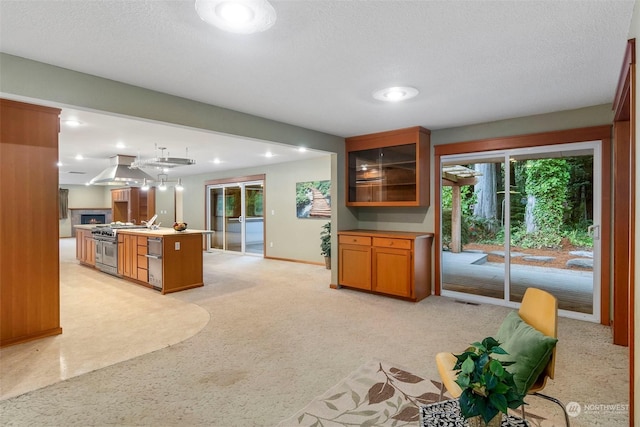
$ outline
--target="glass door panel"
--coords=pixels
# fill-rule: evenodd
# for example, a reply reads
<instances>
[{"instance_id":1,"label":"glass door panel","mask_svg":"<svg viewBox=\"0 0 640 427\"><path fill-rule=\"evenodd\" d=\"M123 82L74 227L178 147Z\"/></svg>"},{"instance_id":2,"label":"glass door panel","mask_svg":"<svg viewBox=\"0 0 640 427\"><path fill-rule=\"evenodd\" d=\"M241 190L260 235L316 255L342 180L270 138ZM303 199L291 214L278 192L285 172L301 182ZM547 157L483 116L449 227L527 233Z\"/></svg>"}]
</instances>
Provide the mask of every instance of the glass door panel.
<instances>
[{"instance_id":1,"label":"glass door panel","mask_svg":"<svg viewBox=\"0 0 640 427\"><path fill-rule=\"evenodd\" d=\"M594 192L595 188L594 149L583 149L529 154L513 154L510 161L513 184L512 189L510 238L512 255L511 278L509 291L510 301L520 302L527 287L536 287L546 290L558 298L559 309L590 315L594 314L594 240L589 234L588 229L598 222L597 197Z\"/></svg>"},{"instance_id":2,"label":"glass door panel","mask_svg":"<svg viewBox=\"0 0 640 427\"><path fill-rule=\"evenodd\" d=\"M231 187L229 186L224 188L225 194L224 198L225 202L225 228L224 232L225 246L225 250L231 251L242 252L242 193L240 185Z\"/></svg>"},{"instance_id":3,"label":"glass door panel","mask_svg":"<svg viewBox=\"0 0 640 427\"><path fill-rule=\"evenodd\" d=\"M442 264L442 290L504 300L505 276L505 241L502 227L503 215L501 205L504 195L505 182L503 176L504 164L503 157L494 158L454 159L444 160L441 172L442 180Z\"/></svg>"},{"instance_id":4,"label":"glass door panel","mask_svg":"<svg viewBox=\"0 0 640 427\"><path fill-rule=\"evenodd\" d=\"M244 205L245 209L244 220L244 252L263 255L264 251L264 228L263 205L263 183L244 183Z\"/></svg>"},{"instance_id":5,"label":"glass door panel","mask_svg":"<svg viewBox=\"0 0 640 427\"><path fill-rule=\"evenodd\" d=\"M209 229L214 232L211 238L211 249L224 249L224 214L225 210L224 203L224 188L217 187L219 188L210 188L209 197Z\"/></svg>"}]
</instances>

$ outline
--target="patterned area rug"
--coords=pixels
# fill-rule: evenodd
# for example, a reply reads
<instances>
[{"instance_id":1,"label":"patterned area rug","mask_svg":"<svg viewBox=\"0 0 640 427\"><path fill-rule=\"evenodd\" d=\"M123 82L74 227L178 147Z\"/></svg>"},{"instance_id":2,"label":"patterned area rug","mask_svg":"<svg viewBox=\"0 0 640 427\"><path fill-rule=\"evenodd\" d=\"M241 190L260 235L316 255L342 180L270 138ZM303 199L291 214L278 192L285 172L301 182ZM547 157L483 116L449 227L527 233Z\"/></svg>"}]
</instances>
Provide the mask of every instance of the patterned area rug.
<instances>
[{"instance_id":1,"label":"patterned area rug","mask_svg":"<svg viewBox=\"0 0 640 427\"><path fill-rule=\"evenodd\" d=\"M303 426L322 426L326 427L345 426L390 426L394 427L409 426L418 426L420 422L420 407L439 401L440 382L422 378L396 365L381 361L372 360L363 365L345 379L314 400L301 410L278 425L280 427ZM527 413L527 419L531 426L542 426L544 418Z\"/></svg>"}]
</instances>

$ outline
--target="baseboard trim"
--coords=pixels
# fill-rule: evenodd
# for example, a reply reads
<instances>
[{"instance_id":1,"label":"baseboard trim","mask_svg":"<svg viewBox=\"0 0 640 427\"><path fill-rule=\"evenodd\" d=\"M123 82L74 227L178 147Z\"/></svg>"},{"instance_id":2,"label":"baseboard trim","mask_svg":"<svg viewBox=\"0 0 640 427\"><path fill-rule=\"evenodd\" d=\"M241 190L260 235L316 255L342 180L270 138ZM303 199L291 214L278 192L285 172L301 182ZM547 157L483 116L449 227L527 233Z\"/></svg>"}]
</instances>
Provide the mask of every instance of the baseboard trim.
<instances>
[{"instance_id":1,"label":"baseboard trim","mask_svg":"<svg viewBox=\"0 0 640 427\"><path fill-rule=\"evenodd\" d=\"M277 260L282 261L293 262L314 265L324 266L326 264L323 262L315 262L300 260L285 258L278 257L264 256L265 259Z\"/></svg>"}]
</instances>

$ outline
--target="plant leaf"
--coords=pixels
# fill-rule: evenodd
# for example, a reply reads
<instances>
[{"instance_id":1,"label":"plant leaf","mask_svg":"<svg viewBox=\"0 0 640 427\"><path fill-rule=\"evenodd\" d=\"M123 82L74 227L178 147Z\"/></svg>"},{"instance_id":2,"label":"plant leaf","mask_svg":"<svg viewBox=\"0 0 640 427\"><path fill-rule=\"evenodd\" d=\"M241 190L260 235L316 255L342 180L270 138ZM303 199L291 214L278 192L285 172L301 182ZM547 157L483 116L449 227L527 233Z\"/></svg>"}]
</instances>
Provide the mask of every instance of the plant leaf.
<instances>
[{"instance_id":1,"label":"plant leaf","mask_svg":"<svg viewBox=\"0 0 640 427\"><path fill-rule=\"evenodd\" d=\"M380 417L378 415L378 417L366 421L361 424L361 427L364 427L375 426L378 421L378 420Z\"/></svg>"},{"instance_id":2,"label":"plant leaf","mask_svg":"<svg viewBox=\"0 0 640 427\"><path fill-rule=\"evenodd\" d=\"M471 357L469 357L462 363L461 370L462 368L462 373L469 374L473 372L475 365Z\"/></svg>"}]
</instances>

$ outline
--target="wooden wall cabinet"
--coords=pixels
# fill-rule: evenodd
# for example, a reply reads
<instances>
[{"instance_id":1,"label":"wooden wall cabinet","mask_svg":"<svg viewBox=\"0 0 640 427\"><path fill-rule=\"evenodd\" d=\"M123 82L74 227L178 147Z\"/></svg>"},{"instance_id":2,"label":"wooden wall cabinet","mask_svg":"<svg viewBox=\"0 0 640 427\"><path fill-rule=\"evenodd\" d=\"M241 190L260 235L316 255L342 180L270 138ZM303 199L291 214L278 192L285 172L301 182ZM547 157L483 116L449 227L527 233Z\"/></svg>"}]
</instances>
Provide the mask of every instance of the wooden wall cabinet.
<instances>
[{"instance_id":1,"label":"wooden wall cabinet","mask_svg":"<svg viewBox=\"0 0 640 427\"><path fill-rule=\"evenodd\" d=\"M62 333L60 322L59 239L58 170L56 165L58 158L59 109L0 99L0 157L2 164L0 171L0 263L0 346L6 346Z\"/></svg>"},{"instance_id":2,"label":"wooden wall cabinet","mask_svg":"<svg viewBox=\"0 0 640 427\"><path fill-rule=\"evenodd\" d=\"M407 299L418 302L431 294L431 249L433 234L405 232L360 230L338 231L339 241L339 285Z\"/></svg>"},{"instance_id":3,"label":"wooden wall cabinet","mask_svg":"<svg viewBox=\"0 0 640 427\"><path fill-rule=\"evenodd\" d=\"M148 191L143 191L139 188L135 187L129 187L125 188L111 189L112 207L113 221L128 222L132 222L138 224L151 218L155 213L155 188L151 187Z\"/></svg>"},{"instance_id":4,"label":"wooden wall cabinet","mask_svg":"<svg viewBox=\"0 0 640 427\"><path fill-rule=\"evenodd\" d=\"M346 156L347 206L429 206L429 172L430 130L420 127L398 130L352 137L345 140Z\"/></svg>"},{"instance_id":5,"label":"wooden wall cabinet","mask_svg":"<svg viewBox=\"0 0 640 427\"><path fill-rule=\"evenodd\" d=\"M80 229L76 229L76 258L83 264L95 267L95 251L96 249L94 240L90 230Z\"/></svg>"}]
</instances>

